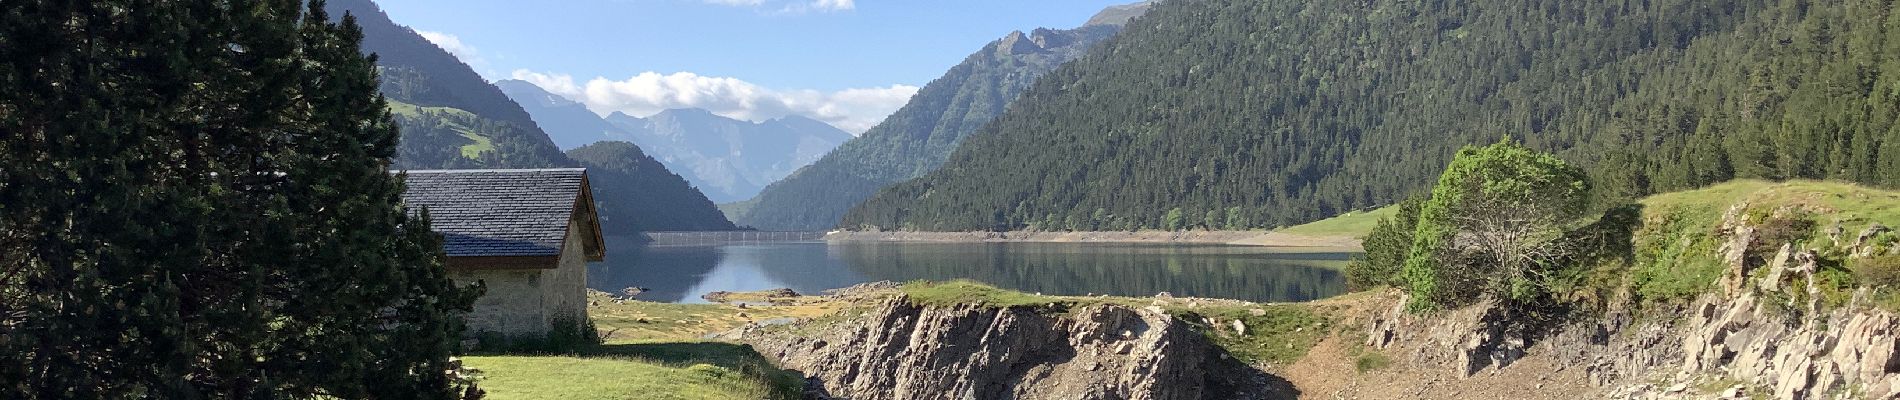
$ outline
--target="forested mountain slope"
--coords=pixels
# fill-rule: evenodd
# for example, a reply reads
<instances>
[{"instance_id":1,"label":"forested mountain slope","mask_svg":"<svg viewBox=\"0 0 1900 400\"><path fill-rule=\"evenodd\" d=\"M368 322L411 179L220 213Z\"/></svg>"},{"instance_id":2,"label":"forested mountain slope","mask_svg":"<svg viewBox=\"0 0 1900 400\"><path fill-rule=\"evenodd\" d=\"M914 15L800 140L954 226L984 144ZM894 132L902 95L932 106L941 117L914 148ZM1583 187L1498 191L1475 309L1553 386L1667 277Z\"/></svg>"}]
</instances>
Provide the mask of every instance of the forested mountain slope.
<instances>
[{"instance_id":1,"label":"forested mountain slope","mask_svg":"<svg viewBox=\"0 0 1900 400\"><path fill-rule=\"evenodd\" d=\"M888 185L920 176L938 167L965 138L999 114L1038 77L1077 57L1119 30L1119 25L1140 14L1146 3L1110 8L1086 26L1070 30L1038 29L1030 33L1016 32L989 44L920 90L904 107L861 136L844 144L823 158L762 190L749 210L731 217L739 224L774 230L820 230L834 227L846 210Z\"/></svg>"},{"instance_id":2,"label":"forested mountain slope","mask_svg":"<svg viewBox=\"0 0 1900 400\"><path fill-rule=\"evenodd\" d=\"M1609 1L1513 0L1478 2L1293 2L1234 0L1163 1L1103 48L1042 78L998 120L972 136L936 173L886 189L845 216L844 226L926 230L1026 229L1246 228L1288 225L1390 202L1429 183L1458 148L1510 135L1589 167L1609 195L1623 198L1738 178L1830 178L1884 185L1900 185L1900 136L1892 123L1900 104L1900 35L1891 4L1882 1L1702 0Z\"/></svg>"},{"instance_id":3,"label":"forested mountain slope","mask_svg":"<svg viewBox=\"0 0 1900 400\"><path fill-rule=\"evenodd\" d=\"M391 102L403 135L397 166L405 168L513 168L573 166L550 141L524 110L451 54L428 41L413 30L395 23L370 0L334 0L325 3L333 18L340 18L347 10L363 27L365 38L361 48L364 52L376 54L382 92Z\"/></svg>"},{"instance_id":4,"label":"forested mountain slope","mask_svg":"<svg viewBox=\"0 0 1900 400\"><path fill-rule=\"evenodd\" d=\"M577 162L560 151L528 112L458 59L407 27L396 24L370 0L332 0L325 3L333 18L341 18L346 11L355 17L365 33L362 51L376 54L381 81L380 91L387 99L402 134L395 168L420 169L589 167L592 185L604 194L596 196L603 214L620 217L602 227L610 231L731 229L731 225L700 193L663 168L652 168L645 162L652 161L637 149L617 149L592 153L588 163ZM658 204L676 205L680 208L653 208Z\"/></svg>"},{"instance_id":5,"label":"forested mountain slope","mask_svg":"<svg viewBox=\"0 0 1900 400\"><path fill-rule=\"evenodd\" d=\"M716 207L714 203L688 184L685 179L674 173L630 142L605 141L568 151L568 155L588 168L590 178L594 183L595 198L604 202L599 209L604 230L609 234L628 234L646 231L696 231L737 229Z\"/></svg>"}]
</instances>

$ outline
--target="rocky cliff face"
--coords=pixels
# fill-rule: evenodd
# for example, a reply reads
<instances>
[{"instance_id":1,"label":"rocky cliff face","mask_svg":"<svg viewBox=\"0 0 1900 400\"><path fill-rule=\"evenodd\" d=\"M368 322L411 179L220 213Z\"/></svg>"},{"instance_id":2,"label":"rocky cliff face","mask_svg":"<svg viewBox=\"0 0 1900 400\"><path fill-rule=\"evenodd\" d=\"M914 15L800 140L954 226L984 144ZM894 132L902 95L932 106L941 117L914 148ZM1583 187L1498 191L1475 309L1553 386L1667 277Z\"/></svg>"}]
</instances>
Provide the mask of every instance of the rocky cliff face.
<instances>
[{"instance_id":1,"label":"rocky cliff face","mask_svg":"<svg viewBox=\"0 0 1900 400\"><path fill-rule=\"evenodd\" d=\"M880 302L851 320L815 328L818 332L785 332L782 327L758 328L741 334L741 339L769 357L809 377L814 397L865 400L896 399L1217 399L1290 398L1295 394L1280 381L1239 363L1182 322L1155 308L1139 309L1113 305L1092 305L1064 312L1029 307L921 306L899 295Z\"/></svg>"},{"instance_id":2,"label":"rocky cliff face","mask_svg":"<svg viewBox=\"0 0 1900 400\"><path fill-rule=\"evenodd\" d=\"M1481 305L1433 316L1409 316L1400 306L1372 315L1365 343L1373 348L1392 349L1422 365L1437 365L1463 377L1496 372L1527 356L1552 356L1555 365L1579 368L1605 392L1593 397L1647 399L1767 397L1781 399L1841 398L1900 399L1900 321L1893 313L1871 306L1871 289L1859 289L1846 304L1830 308L1819 306L1820 292L1811 284L1818 268L1814 250L1798 252L1789 244L1760 243L1759 226L1749 223L1737 208L1729 212L1720 230L1725 240L1718 252L1730 265L1717 290L1684 307L1646 310L1639 314L1617 311L1539 332L1513 332L1497 308ZM1865 232L1858 241L1834 240L1845 255L1871 254ZM1781 249L1771 258L1752 261L1742 254L1764 247ZM1802 290L1806 296L1783 295Z\"/></svg>"}]
</instances>

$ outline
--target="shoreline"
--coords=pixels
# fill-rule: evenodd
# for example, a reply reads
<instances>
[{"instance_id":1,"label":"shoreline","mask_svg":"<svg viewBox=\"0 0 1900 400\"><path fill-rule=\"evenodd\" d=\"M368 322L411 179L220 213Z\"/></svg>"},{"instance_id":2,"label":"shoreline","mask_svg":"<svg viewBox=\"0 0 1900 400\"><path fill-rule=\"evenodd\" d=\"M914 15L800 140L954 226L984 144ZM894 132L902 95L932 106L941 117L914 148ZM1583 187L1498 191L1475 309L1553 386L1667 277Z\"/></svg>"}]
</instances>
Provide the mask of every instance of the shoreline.
<instances>
[{"instance_id":1,"label":"shoreline","mask_svg":"<svg viewBox=\"0 0 1900 400\"><path fill-rule=\"evenodd\" d=\"M880 232L834 231L823 237L826 242L924 242L957 243L1019 242L1028 243L1145 243L1208 244L1273 247L1296 251L1331 252L1340 251L1363 252L1360 239L1344 236L1315 236L1266 231L1134 231L1041 232L1031 231L987 232L928 232L894 231Z\"/></svg>"}]
</instances>

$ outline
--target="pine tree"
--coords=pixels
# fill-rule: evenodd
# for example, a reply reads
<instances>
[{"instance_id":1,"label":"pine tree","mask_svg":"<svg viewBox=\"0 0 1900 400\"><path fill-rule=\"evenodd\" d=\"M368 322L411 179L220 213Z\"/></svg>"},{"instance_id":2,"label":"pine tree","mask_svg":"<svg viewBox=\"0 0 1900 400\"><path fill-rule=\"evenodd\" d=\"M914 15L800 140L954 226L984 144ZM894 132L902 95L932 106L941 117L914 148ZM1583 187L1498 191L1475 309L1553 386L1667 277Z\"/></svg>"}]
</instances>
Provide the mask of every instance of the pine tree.
<instances>
[{"instance_id":1,"label":"pine tree","mask_svg":"<svg viewBox=\"0 0 1900 400\"><path fill-rule=\"evenodd\" d=\"M0 143L0 297L0 389L24 399L165 398L453 398L463 386L443 373L459 332L454 311L466 309L473 298L442 276L440 245L423 217L411 217L400 204L401 181L386 172L398 136L379 96L373 64L356 50L362 34L349 22L331 24L321 12L322 2L285 1L251 3L95 1L91 2L25 1L0 18L0 130L13 135Z\"/></svg>"}]
</instances>

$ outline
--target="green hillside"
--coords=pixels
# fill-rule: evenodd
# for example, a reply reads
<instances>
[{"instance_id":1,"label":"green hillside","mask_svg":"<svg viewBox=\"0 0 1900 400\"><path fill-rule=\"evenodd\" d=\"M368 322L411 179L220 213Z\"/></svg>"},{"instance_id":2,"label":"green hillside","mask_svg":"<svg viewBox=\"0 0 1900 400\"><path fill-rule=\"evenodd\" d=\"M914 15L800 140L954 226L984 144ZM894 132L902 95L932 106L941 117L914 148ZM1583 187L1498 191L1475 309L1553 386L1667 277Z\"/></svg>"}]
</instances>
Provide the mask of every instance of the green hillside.
<instances>
[{"instance_id":1,"label":"green hillside","mask_svg":"<svg viewBox=\"0 0 1900 400\"><path fill-rule=\"evenodd\" d=\"M1799 248L1823 249L1820 255L1827 267L1846 275L1861 266L1860 261L1841 261L1845 256L1833 252L1857 242L1859 234L1876 225L1891 226L1900 225L1900 192L1870 188L1846 183L1815 181L1793 181L1778 183L1756 180L1740 180L1694 190L1661 194L1640 201L1644 208L1644 223L1635 236L1636 262L1631 275L1636 295L1651 302L1687 299L1710 290L1728 267L1718 251L1724 239L1719 230L1731 209L1750 224L1758 224L1761 236L1748 252L1750 257L1763 258L1776 251L1780 242L1797 242ZM1888 233L1874 239L1889 246L1899 239ZM1827 232L1838 228L1841 235L1839 243Z\"/></svg>"},{"instance_id":2,"label":"green hillside","mask_svg":"<svg viewBox=\"0 0 1900 400\"><path fill-rule=\"evenodd\" d=\"M566 154L588 168L596 199L604 199L599 209L604 232L608 234L630 234L646 231L692 231L737 229L719 211L713 203L695 189L682 177L669 171L659 162L631 143L606 141L571 150Z\"/></svg>"},{"instance_id":3,"label":"green hillside","mask_svg":"<svg viewBox=\"0 0 1900 400\"><path fill-rule=\"evenodd\" d=\"M1626 199L1742 178L1825 178L1881 185L1900 185L1900 130L1892 129L1900 104L1900 47L1887 1L1815 2L1775 0L1596 2L1517 0L1478 2L1272 2L1236 0L1181 0L1161 3L1102 48L1043 77L995 122L972 135L938 171L879 192L844 217L843 227L921 230L1124 229L1164 227L1171 213L1223 229L1283 227L1395 201L1428 185L1459 147L1515 136L1533 148L1552 151L1591 170L1606 197Z\"/></svg>"},{"instance_id":4,"label":"green hillside","mask_svg":"<svg viewBox=\"0 0 1900 400\"><path fill-rule=\"evenodd\" d=\"M480 158L481 153L495 150L493 140L479 132L468 124L460 121L474 121L480 118L464 110L447 107L421 107L389 99L389 107L399 121L411 121L427 119L441 120L442 128L459 135L471 142L459 147L459 153L463 158L474 159ZM414 122L410 122L412 126L421 124Z\"/></svg>"},{"instance_id":5,"label":"green hillside","mask_svg":"<svg viewBox=\"0 0 1900 400\"><path fill-rule=\"evenodd\" d=\"M1358 238L1362 238L1373 229L1378 220L1391 217L1398 212L1398 206L1386 206L1374 210L1349 212L1341 215L1317 221L1281 229L1277 232L1314 236L1348 236Z\"/></svg>"},{"instance_id":6,"label":"green hillside","mask_svg":"<svg viewBox=\"0 0 1900 400\"><path fill-rule=\"evenodd\" d=\"M376 54L380 82L379 91L387 97L403 134L395 167L400 168L430 169L447 168L532 168L577 166L561 153L522 108L452 55L431 43L411 29L395 23L371 0L335 0L326 4L333 17L340 18L346 12L356 17L362 26L364 36L362 51Z\"/></svg>"}]
</instances>

